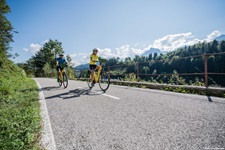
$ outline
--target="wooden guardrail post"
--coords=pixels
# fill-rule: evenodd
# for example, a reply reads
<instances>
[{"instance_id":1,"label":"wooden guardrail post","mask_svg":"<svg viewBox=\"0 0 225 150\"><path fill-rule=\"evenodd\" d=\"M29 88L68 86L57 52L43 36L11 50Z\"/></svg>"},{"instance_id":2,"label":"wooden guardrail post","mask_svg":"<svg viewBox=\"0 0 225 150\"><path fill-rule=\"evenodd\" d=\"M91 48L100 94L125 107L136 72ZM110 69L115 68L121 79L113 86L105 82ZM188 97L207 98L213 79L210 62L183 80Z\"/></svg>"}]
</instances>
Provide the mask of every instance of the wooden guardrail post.
<instances>
[{"instance_id":1,"label":"wooden guardrail post","mask_svg":"<svg viewBox=\"0 0 225 150\"><path fill-rule=\"evenodd\" d=\"M205 82L205 86L208 87L208 54L204 54L204 68Z\"/></svg>"},{"instance_id":2,"label":"wooden guardrail post","mask_svg":"<svg viewBox=\"0 0 225 150\"><path fill-rule=\"evenodd\" d=\"M138 82L140 78L139 67L139 63L136 63L137 69L137 76Z\"/></svg>"},{"instance_id":3,"label":"wooden guardrail post","mask_svg":"<svg viewBox=\"0 0 225 150\"><path fill-rule=\"evenodd\" d=\"M110 78L110 66L108 66L108 72Z\"/></svg>"}]
</instances>

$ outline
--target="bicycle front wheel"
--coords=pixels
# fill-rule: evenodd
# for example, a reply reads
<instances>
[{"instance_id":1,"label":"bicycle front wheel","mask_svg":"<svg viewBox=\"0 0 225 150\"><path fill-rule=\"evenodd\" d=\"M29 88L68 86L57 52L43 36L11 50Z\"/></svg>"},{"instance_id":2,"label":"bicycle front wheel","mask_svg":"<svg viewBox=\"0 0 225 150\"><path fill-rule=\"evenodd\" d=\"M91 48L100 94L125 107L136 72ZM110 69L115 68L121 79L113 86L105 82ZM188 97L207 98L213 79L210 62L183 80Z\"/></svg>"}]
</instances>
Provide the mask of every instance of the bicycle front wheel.
<instances>
[{"instance_id":1,"label":"bicycle front wheel","mask_svg":"<svg viewBox=\"0 0 225 150\"><path fill-rule=\"evenodd\" d=\"M61 88L62 85L62 81L60 76L58 83Z\"/></svg>"},{"instance_id":2,"label":"bicycle front wheel","mask_svg":"<svg viewBox=\"0 0 225 150\"><path fill-rule=\"evenodd\" d=\"M66 74L67 73L63 73L63 84L64 88L67 88L68 84L68 78Z\"/></svg>"},{"instance_id":3,"label":"bicycle front wheel","mask_svg":"<svg viewBox=\"0 0 225 150\"><path fill-rule=\"evenodd\" d=\"M62 82L60 81L58 82L59 86L62 86Z\"/></svg>"},{"instance_id":4,"label":"bicycle front wheel","mask_svg":"<svg viewBox=\"0 0 225 150\"><path fill-rule=\"evenodd\" d=\"M109 88L110 84L110 77L108 73L106 72L102 72L101 76L100 74L99 82L99 86L103 92L104 91L105 91Z\"/></svg>"}]
</instances>

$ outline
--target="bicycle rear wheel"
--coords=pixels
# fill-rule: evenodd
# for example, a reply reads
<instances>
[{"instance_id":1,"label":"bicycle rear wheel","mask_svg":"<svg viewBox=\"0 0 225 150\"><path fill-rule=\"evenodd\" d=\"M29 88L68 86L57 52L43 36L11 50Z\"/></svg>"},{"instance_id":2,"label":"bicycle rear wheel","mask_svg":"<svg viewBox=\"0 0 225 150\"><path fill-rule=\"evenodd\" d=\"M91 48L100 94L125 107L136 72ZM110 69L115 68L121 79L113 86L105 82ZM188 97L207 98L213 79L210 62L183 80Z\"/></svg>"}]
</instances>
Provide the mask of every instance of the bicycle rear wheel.
<instances>
[{"instance_id":1,"label":"bicycle rear wheel","mask_svg":"<svg viewBox=\"0 0 225 150\"><path fill-rule=\"evenodd\" d=\"M67 88L68 84L68 78L66 74L67 73L63 73L63 84L64 88Z\"/></svg>"},{"instance_id":2,"label":"bicycle rear wheel","mask_svg":"<svg viewBox=\"0 0 225 150\"><path fill-rule=\"evenodd\" d=\"M110 77L108 73L109 72L102 72L99 79L99 86L103 92L104 91L105 91L109 88L110 84Z\"/></svg>"}]
</instances>

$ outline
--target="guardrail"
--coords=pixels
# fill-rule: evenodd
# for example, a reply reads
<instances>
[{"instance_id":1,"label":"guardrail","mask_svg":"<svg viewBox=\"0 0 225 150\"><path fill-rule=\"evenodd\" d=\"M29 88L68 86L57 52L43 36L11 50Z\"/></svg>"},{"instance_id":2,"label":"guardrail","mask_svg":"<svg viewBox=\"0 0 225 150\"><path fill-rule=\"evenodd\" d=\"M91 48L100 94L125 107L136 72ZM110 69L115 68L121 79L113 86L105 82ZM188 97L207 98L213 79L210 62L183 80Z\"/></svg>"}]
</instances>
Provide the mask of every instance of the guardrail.
<instances>
[{"instance_id":1,"label":"guardrail","mask_svg":"<svg viewBox=\"0 0 225 150\"><path fill-rule=\"evenodd\" d=\"M204 84L207 88L209 84L209 75L225 75L225 73L217 72L208 72L208 60L209 56L221 55L225 54L225 52L220 52L218 53L210 53L202 55L198 55L185 57L175 58L177 59L171 59L172 61L174 60L178 60L194 58L204 57L204 72L200 73L178 73L179 76L189 76L204 75ZM174 75L172 73L150 74L146 74L140 73L140 65L143 64L149 63L152 61L146 61L144 62L137 62L135 63L136 69L136 73L134 72L139 80L140 78L140 76L159 76L161 75L166 76L170 76ZM103 68L107 69L109 73L114 68L125 67L128 65L117 65L113 66L108 66ZM155 62L163 62L167 59L162 59L160 60L152 60ZM120 76L125 76L125 74L116 74Z\"/></svg>"}]
</instances>

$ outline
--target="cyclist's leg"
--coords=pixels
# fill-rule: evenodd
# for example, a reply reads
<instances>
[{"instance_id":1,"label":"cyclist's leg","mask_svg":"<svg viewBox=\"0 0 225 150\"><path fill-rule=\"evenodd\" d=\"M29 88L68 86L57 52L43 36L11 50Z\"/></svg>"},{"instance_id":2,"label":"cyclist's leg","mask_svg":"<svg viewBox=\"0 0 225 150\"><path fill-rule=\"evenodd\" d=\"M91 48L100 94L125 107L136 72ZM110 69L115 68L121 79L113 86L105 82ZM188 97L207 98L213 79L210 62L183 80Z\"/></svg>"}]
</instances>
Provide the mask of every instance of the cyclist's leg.
<instances>
[{"instance_id":1,"label":"cyclist's leg","mask_svg":"<svg viewBox=\"0 0 225 150\"><path fill-rule=\"evenodd\" d=\"M96 65L90 65L91 77L91 81L93 85L94 83L94 70L96 69Z\"/></svg>"},{"instance_id":2,"label":"cyclist's leg","mask_svg":"<svg viewBox=\"0 0 225 150\"><path fill-rule=\"evenodd\" d=\"M98 76L99 76L102 69L102 67L97 65L96 68L98 71Z\"/></svg>"},{"instance_id":3,"label":"cyclist's leg","mask_svg":"<svg viewBox=\"0 0 225 150\"><path fill-rule=\"evenodd\" d=\"M57 73L57 78L59 81L60 71L60 67L58 66L56 67Z\"/></svg>"}]
</instances>

